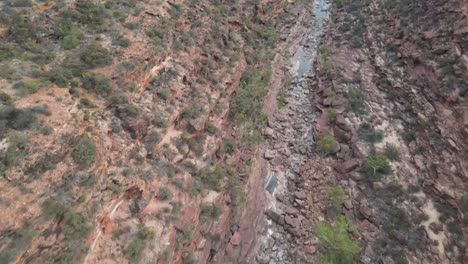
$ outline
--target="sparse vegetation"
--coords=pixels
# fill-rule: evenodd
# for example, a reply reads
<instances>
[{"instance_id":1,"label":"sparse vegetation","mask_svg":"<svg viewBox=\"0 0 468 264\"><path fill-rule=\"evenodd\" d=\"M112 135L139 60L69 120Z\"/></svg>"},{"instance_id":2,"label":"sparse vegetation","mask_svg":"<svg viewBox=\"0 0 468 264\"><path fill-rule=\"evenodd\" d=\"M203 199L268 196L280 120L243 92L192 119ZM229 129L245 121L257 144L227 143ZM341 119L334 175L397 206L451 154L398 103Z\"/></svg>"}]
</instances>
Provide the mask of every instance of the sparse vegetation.
<instances>
[{"instance_id":1,"label":"sparse vegetation","mask_svg":"<svg viewBox=\"0 0 468 264\"><path fill-rule=\"evenodd\" d=\"M72 155L74 160L80 165L86 167L87 167L91 166L94 162L96 158L97 154L96 146L94 142L87 136L82 136L77 139L75 144L74 147Z\"/></svg>"},{"instance_id":2,"label":"sparse vegetation","mask_svg":"<svg viewBox=\"0 0 468 264\"><path fill-rule=\"evenodd\" d=\"M359 244L351 239L348 234L348 224L346 218L340 215L335 223L323 222L325 221L319 222L316 226L315 231L320 241L321 252L320 259L321 263L334 264L351 264L355 262L361 249Z\"/></svg>"},{"instance_id":3,"label":"sparse vegetation","mask_svg":"<svg viewBox=\"0 0 468 264\"><path fill-rule=\"evenodd\" d=\"M367 176L369 180L374 181L379 181L382 177L383 176L388 174L391 173L391 167L386 157L382 155L378 155L374 156L370 156L363 164L362 168L362 172Z\"/></svg>"},{"instance_id":4,"label":"sparse vegetation","mask_svg":"<svg viewBox=\"0 0 468 264\"><path fill-rule=\"evenodd\" d=\"M334 152L339 146L338 142L331 136L326 136L317 142L317 146L318 152L325 156L330 154Z\"/></svg>"},{"instance_id":5,"label":"sparse vegetation","mask_svg":"<svg viewBox=\"0 0 468 264\"><path fill-rule=\"evenodd\" d=\"M201 206L201 213L200 211L201 216L208 217L216 220L219 218L222 213L222 209L218 206L214 204L206 203L202 203Z\"/></svg>"},{"instance_id":6,"label":"sparse vegetation","mask_svg":"<svg viewBox=\"0 0 468 264\"><path fill-rule=\"evenodd\" d=\"M341 213L341 209L345 198L345 194L343 189L340 187L332 187L328 189L327 196L327 206L328 212L332 217L333 218L340 214Z\"/></svg>"}]
</instances>

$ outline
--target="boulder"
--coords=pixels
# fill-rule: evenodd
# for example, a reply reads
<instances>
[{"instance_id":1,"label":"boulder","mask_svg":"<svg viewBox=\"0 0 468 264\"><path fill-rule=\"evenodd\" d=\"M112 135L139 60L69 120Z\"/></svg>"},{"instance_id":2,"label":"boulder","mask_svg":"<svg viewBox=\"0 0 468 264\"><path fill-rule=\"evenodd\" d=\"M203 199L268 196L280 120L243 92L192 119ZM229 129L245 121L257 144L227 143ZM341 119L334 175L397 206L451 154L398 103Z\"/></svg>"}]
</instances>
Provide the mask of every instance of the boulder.
<instances>
[{"instance_id":1,"label":"boulder","mask_svg":"<svg viewBox=\"0 0 468 264\"><path fill-rule=\"evenodd\" d=\"M295 198L301 200L305 200L307 198L305 192L303 191L296 191L294 194Z\"/></svg>"},{"instance_id":2,"label":"boulder","mask_svg":"<svg viewBox=\"0 0 468 264\"><path fill-rule=\"evenodd\" d=\"M358 160L354 159L343 162L341 162L335 165L335 168L338 172L343 173L348 173L354 170L359 167L360 164Z\"/></svg>"},{"instance_id":3,"label":"boulder","mask_svg":"<svg viewBox=\"0 0 468 264\"><path fill-rule=\"evenodd\" d=\"M241 245L240 244L242 238L240 233L236 231L232 236L230 240L230 243L235 246Z\"/></svg>"},{"instance_id":4,"label":"boulder","mask_svg":"<svg viewBox=\"0 0 468 264\"><path fill-rule=\"evenodd\" d=\"M276 154L276 151L272 150L266 150L264 156L265 159L270 160L274 158L275 158Z\"/></svg>"}]
</instances>

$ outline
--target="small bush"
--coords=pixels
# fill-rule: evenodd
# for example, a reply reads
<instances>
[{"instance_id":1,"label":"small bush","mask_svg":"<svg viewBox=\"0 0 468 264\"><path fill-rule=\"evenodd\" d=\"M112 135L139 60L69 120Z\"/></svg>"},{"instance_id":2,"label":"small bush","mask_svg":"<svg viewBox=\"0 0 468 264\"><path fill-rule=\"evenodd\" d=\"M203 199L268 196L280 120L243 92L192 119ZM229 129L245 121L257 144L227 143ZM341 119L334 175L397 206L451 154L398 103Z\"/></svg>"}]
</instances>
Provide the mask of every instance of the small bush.
<instances>
[{"instance_id":1,"label":"small bush","mask_svg":"<svg viewBox=\"0 0 468 264\"><path fill-rule=\"evenodd\" d=\"M44 135L51 135L54 131L54 130L51 126L47 125L43 126L41 128L41 133Z\"/></svg>"},{"instance_id":2,"label":"small bush","mask_svg":"<svg viewBox=\"0 0 468 264\"><path fill-rule=\"evenodd\" d=\"M18 130L23 130L28 129L34 126L37 118L34 112L30 109L19 109L9 105L0 105L0 123L3 123L5 126L4 131L8 127Z\"/></svg>"},{"instance_id":3,"label":"small bush","mask_svg":"<svg viewBox=\"0 0 468 264\"><path fill-rule=\"evenodd\" d=\"M382 141L384 136L383 131L379 130L375 130L375 129L371 124L367 123L362 123L364 124L361 124L358 130L359 135L361 138L369 143L374 143Z\"/></svg>"},{"instance_id":4,"label":"small bush","mask_svg":"<svg viewBox=\"0 0 468 264\"><path fill-rule=\"evenodd\" d=\"M111 80L106 77L99 75L91 73L86 73L88 74L83 75L81 80L84 88L87 90L97 93L102 93L107 94L111 92L112 88L111 84Z\"/></svg>"},{"instance_id":5,"label":"small bush","mask_svg":"<svg viewBox=\"0 0 468 264\"><path fill-rule=\"evenodd\" d=\"M216 220L220 217L222 213L222 209L216 205L214 204L208 203L204 203L202 204L201 205L201 210L200 214L203 216L211 218Z\"/></svg>"},{"instance_id":6,"label":"small bush","mask_svg":"<svg viewBox=\"0 0 468 264\"><path fill-rule=\"evenodd\" d=\"M372 181L376 181L380 180L382 176L391 173L391 167L386 157L382 155L377 155L375 156L370 156L364 163L362 167L362 172Z\"/></svg>"},{"instance_id":7,"label":"small bush","mask_svg":"<svg viewBox=\"0 0 468 264\"><path fill-rule=\"evenodd\" d=\"M222 139L221 145L219 151L221 155L225 154L231 154L233 153L235 148L234 141L231 139L224 139L223 141Z\"/></svg>"},{"instance_id":8,"label":"small bush","mask_svg":"<svg viewBox=\"0 0 468 264\"><path fill-rule=\"evenodd\" d=\"M80 57L80 60L90 69L91 69L99 67L103 67L111 64L113 60L111 55L108 50L97 44L91 44L84 50Z\"/></svg>"},{"instance_id":9,"label":"small bush","mask_svg":"<svg viewBox=\"0 0 468 264\"><path fill-rule=\"evenodd\" d=\"M17 93L18 95L23 97L28 95L36 93L39 89L41 84L38 80L30 80L25 82L21 81L15 84L14 87L17 91Z\"/></svg>"},{"instance_id":10,"label":"small bush","mask_svg":"<svg viewBox=\"0 0 468 264\"><path fill-rule=\"evenodd\" d=\"M87 167L91 166L94 162L96 158L97 154L96 147L95 143L90 138L86 136L81 136L83 137L78 138L75 144L72 155L74 160L80 165L86 167Z\"/></svg>"},{"instance_id":11,"label":"small bush","mask_svg":"<svg viewBox=\"0 0 468 264\"><path fill-rule=\"evenodd\" d=\"M286 96L283 94L285 93L281 93L279 94L277 99L279 108L280 108L284 107L287 103Z\"/></svg>"},{"instance_id":12,"label":"small bush","mask_svg":"<svg viewBox=\"0 0 468 264\"><path fill-rule=\"evenodd\" d=\"M84 34L79 30L79 28L72 24L73 23L69 20L64 20L60 22L59 22L57 26L56 25L55 33L57 36L61 45L64 49L71 49L77 47L80 43L83 38L84 38Z\"/></svg>"},{"instance_id":13,"label":"small bush","mask_svg":"<svg viewBox=\"0 0 468 264\"><path fill-rule=\"evenodd\" d=\"M89 25L94 27L103 24L106 17L104 7L100 4L94 3L94 1L89 0L86 0L82 1L78 1L76 4L76 10L77 12L76 17L80 23Z\"/></svg>"},{"instance_id":14,"label":"small bush","mask_svg":"<svg viewBox=\"0 0 468 264\"><path fill-rule=\"evenodd\" d=\"M339 216L336 223L320 222L315 226L315 231L320 241L321 251L320 258L322 263L351 264L355 262L361 249L359 244L351 239L348 234L348 224L346 218L343 216Z\"/></svg>"},{"instance_id":15,"label":"small bush","mask_svg":"<svg viewBox=\"0 0 468 264\"><path fill-rule=\"evenodd\" d=\"M172 197L172 192L167 188L164 187L160 189L158 194L157 198L162 201L170 200Z\"/></svg>"},{"instance_id":16,"label":"small bush","mask_svg":"<svg viewBox=\"0 0 468 264\"><path fill-rule=\"evenodd\" d=\"M97 106L93 104L92 101L87 98L83 97L81 98L80 99L80 103L83 107L88 108L94 108Z\"/></svg>"},{"instance_id":17,"label":"small bush","mask_svg":"<svg viewBox=\"0 0 468 264\"><path fill-rule=\"evenodd\" d=\"M329 108L327 111L327 116L328 122L329 124L333 124L336 120L336 109L332 108Z\"/></svg>"},{"instance_id":18,"label":"small bush","mask_svg":"<svg viewBox=\"0 0 468 264\"><path fill-rule=\"evenodd\" d=\"M349 91L348 92L348 107L349 111L351 111L357 114L362 114L364 109L364 103L365 97L359 87L350 87Z\"/></svg>"},{"instance_id":19,"label":"small bush","mask_svg":"<svg viewBox=\"0 0 468 264\"><path fill-rule=\"evenodd\" d=\"M216 134L218 130L214 124L210 122L206 122L208 123L205 123L205 131L211 135L215 135Z\"/></svg>"},{"instance_id":20,"label":"small bush","mask_svg":"<svg viewBox=\"0 0 468 264\"><path fill-rule=\"evenodd\" d=\"M166 128L167 126L167 122L161 115L157 115L157 117L156 115L152 121L153 125L154 125L159 128Z\"/></svg>"},{"instance_id":21,"label":"small bush","mask_svg":"<svg viewBox=\"0 0 468 264\"><path fill-rule=\"evenodd\" d=\"M395 161L399 161L400 159L398 148L394 145L390 144L387 143L384 150L383 155L384 155L390 160Z\"/></svg>"},{"instance_id":22,"label":"small bush","mask_svg":"<svg viewBox=\"0 0 468 264\"><path fill-rule=\"evenodd\" d=\"M167 88L163 88L157 92L157 95L163 100L168 100L170 98L171 94L171 93L170 89Z\"/></svg>"},{"instance_id":23,"label":"small bush","mask_svg":"<svg viewBox=\"0 0 468 264\"><path fill-rule=\"evenodd\" d=\"M109 127L113 133L120 133L122 130L122 128L118 122L114 121L112 121L109 125Z\"/></svg>"},{"instance_id":24,"label":"small bush","mask_svg":"<svg viewBox=\"0 0 468 264\"><path fill-rule=\"evenodd\" d=\"M318 152L325 156L330 154L337 149L339 145L337 141L331 136L326 136L317 142Z\"/></svg>"},{"instance_id":25,"label":"small bush","mask_svg":"<svg viewBox=\"0 0 468 264\"><path fill-rule=\"evenodd\" d=\"M145 247L145 243L142 241L138 239L135 239L129 244L125 250L125 255L133 262L138 262L144 249Z\"/></svg>"},{"instance_id":26,"label":"small bush","mask_svg":"<svg viewBox=\"0 0 468 264\"><path fill-rule=\"evenodd\" d=\"M342 206L344 202L345 196L344 190L340 187L333 187L328 189L327 196L327 207L330 214L334 217L340 214Z\"/></svg>"},{"instance_id":27,"label":"small bush","mask_svg":"<svg viewBox=\"0 0 468 264\"><path fill-rule=\"evenodd\" d=\"M178 233L177 240L177 248L179 249L184 246L188 244L193 240L194 236L194 231L191 229L187 227L186 226L183 230Z\"/></svg>"}]
</instances>

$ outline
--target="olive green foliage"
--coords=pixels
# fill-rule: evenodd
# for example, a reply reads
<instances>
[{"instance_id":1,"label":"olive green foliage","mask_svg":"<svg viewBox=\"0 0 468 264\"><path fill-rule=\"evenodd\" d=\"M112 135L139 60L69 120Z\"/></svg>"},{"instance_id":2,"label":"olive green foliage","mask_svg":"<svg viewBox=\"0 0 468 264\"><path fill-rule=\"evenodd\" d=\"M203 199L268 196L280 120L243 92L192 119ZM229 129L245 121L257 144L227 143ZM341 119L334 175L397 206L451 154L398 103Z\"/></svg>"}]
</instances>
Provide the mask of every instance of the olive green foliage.
<instances>
[{"instance_id":1,"label":"olive green foliage","mask_svg":"<svg viewBox=\"0 0 468 264\"><path fill-rule=\"evenodd\" d=\"M57 24L55 31L55 33L61 45L64 49L71 49L77 47L80 43L83 38L84 38L84 34L80 31L78 27L74 25L72 21L65 19L64 19Z\"/></svg>"},{"instance_id":2,"label":"olive green foliage","mask_svg":"<svg viewBox=\"0 0 468 264\"><path fill-rule=\"evenodd\" d=\"M82 136L77 139L75 144L74 147L72 155L74 160L80 165L85 167L89 167L93 164L95 160L97 155L97 151L96 146L92 139L91 139L87 136Z\"/></svg>"},{"instance_id":3,"label":"olive green foliage","mask_svg":"<svg viewBox=\"0 0 468 264\"><path fill-rule=\"evenodd\" d=\"M65 263L78 262L82 253L86 250L85 245L86 245L85 240L91 229L91 227L84 216L82 214L73 212L68 209L63 205L53 199L47 199L42 205L44 219L54 219L58 224L57 229L62 231L64 241L63 248L58 254L59 255L50 258L54 259L57 262Z\"/></svg>"},{"instance_id":4,"label":"olive green foliage","mask_svg":"<svg viewBox=\"0 0 468 264\"><path fill-rule=\"evenodd\" d=\"M333 187L328 189L327 194L327 207L329 214L333 217L337 216L341 211L342 206L344 202L345 196L344 190L340 187Z\"/></svg>"},{"instance_id":5,"label":"olive green foliage","mask_svg":"<svg viewBox=\"0 0 468 264\"><path fill-rule=\"evenodd\" d=\"M327 112L327 116L328 122L329 124L333 124L336 120L336 109L334 108L328 108Z\"/></svg>"},{"instance_id":6,"label":"olive green foliage","mask_svg":"<svg viewBox=\"0 0 468 264\"><path fill-rule=\"evenodd\" d=\"M4 175L7 168L16 164L17 161L23 156L28 140L26 137L20 134L12 134L8 139L9 144L7 148L3 150L0 150L0 176Z\"/></svg>"},{"instance_id":7,"label":"olive green foliage","mask_svg":"<svg viewBox=\"0 0 468 264\"><path fill-rule=\"evenodd\" d=\"M317 142L318 152L322 154L323 155L328 155L334 151L339 145L337 141L335 140L333 136L326 136Z\"/></svg>"},{"instance_id":8,"label":"olive green foliage","mask_svg":"<svg viewBox=\"0 0 468 264\"><path fill-rule=\"evenodd\" d=\"M321 70L325 73L330 73L333 67L332 63L328 54L328 50L325 46L321 45L319 49L319 53L321 54L322 59Z\"/></svg>"},{"instance_id":9,"label":"olive green foliage","mask_svg":"<svg viewBox=\"0 0 468 264\"><path fill-rule=\"evenodd\" d=\"M373 181L377 181L381 179L382 177L383 176L391 173L391 167L386 157L382 155L374 155L376 156L371 156L363 163L361 171L367 176L369 180Z\"/></svg>"},{"instance_id":10,"label":"olive green foliage","mask_svg":"<svg viewBox=\"0 0 468 264\"><path fill-rule=\"evenodd\" d=\"M129 244L125 250L125 254L130 261L130 262L134 263L138 263L140 259L141 255L141 254L146 246L146 241L149 240L154 239L155 234L154 233L154 232L147 227L142 227L137 234L135 239L131 242Z\"/></svg>"},{"instance_id":11,"label":"olive green foliage","mask_svg":"<svg viewBox=\"0 0 468 264\"><path fill-rule=\"evenodd\" d=\"M400 159L398 148L394 145L393 144L389 144L387 143L384 150L383 155L384 155L390 160L395 161L399 161Z\"/></svg>"},{"instance_id":12,"label":"olive green foliage","mask_svg":"<svg viewBox=\"0 0 468 264\"><path fill-rule=\"evenodd\" d=\"M287 103L286 97L284 93L280 93L277 98L279 108L280 108L284 107Z\"/></svg>"},{"instance_id":13,"label":"olive green foliage","mask_svg":"<svg viewBox=\"0 0 468 264\"><path fill-rule=\"evenodd\" d=\"M107 66L107 65L111 64L113 60L111 55L107 49L103 48L100 44L94 43L85 48L80 57L80 60L90 69Z\"/></svg>"},{"instance_id":14,"label":"olive green foliage","mask_svg":"<svg viewBox=\"0 0 468 264\"><path fill-rule=\"evenodd\" d=\"M255 123L264 121L264 116L262 112L263 98L268 92L267 88L270 82L271 72L267 71L263 72L257 69L247 69L242 77L241 86L233 100L230 107L230 116L238 122L242 123L249 120Z\"/></svg>"},{"instance_id":15,"label":"olive green foliage","mask_svg":"<svg viewBox=\"0 0 468 264\"><path fill-rule=\"evenodd\" d=\"M232 171L228 168L220 166L216 166L214 170L208 171L202 171L200 174L201 179L204 185L208 188L217 191L221 191L221 183L224 178L225 177L232 173Z\"/></svg>"},{"instance_id":16,"label":"olive green foliage","mask_svg":"<svg viewBox=\"0 0 468 264\"><path fill-rule=\"evenodd\" d=\"M320 241L321 252L320 257L321 263L332 264L351 264L355 262L361 249L360 245L349 237L348 232L348 224L346 218L340 215L335 223L331 223L323 221L316 224L315 231Z\"/></svg>"},{"instance_id":17,"label":"olive green foliage","mask_svg":"<svg viewBox=\"0 0 468 264\"><path fill-rule=\"evenodd\" d=\"M84 88L87 90L97 93L102 93L107 94L111 92L112 88L111 84L111 80L106 77L92 73L88 73L83 75L81 80Z\"/></svg>"},{"instance_id":18,"label":"olive green foliage","mask_svg":"<svg viewBox=\"0 0 468 264\"><path fill-rule=\"evenodd\" d=\"M231 154L233 153L235 149L235 145L233 140L231 139L225 139L223 140L222 140L220 145L219 152L221 155L226 153L227 154Z\"/></svg>"},{"instance_id":19,"label":"olive green foliage","mask_svg":"<svg viewBox=\"0 0 468 264\"><path fill-rule=\"evenodd\" d=\"M252 126L250 126L250 128L245 130L242 134L241 138L241 142L244 146L251 147L256 145L262 141L263 140L263 136L261 132L259 130Z\"/></svg>"},{"instance_id":20,"label":"olive green foliage","mask_svg":"<svg viewBox=\"0 0 468 264\"><path fill-rule=\"evenodd\" d=\"M205 131L209 133L211 135L212 135L216 134L218 130L215 125L211 122L207 122L206 124L205 122Z\"/></svg>"},{"instance_id":21,"label":"olive green foliage","mask_svg":"<svg viewBox=\"0 0 468 264\"><path fill-rule=\"evenodd\" d=\"M48 125L45 125L41 127L41 133L44 135L51 135L54 131L53 127L52 127Z\"/></svg>"},{"instance_id":22,"label":"olive green foliage","mask_svg":"<svg viewBox=\"0 0 468 264\"><path fill-rule=\"evenodd\" d=\"M9 243L4 247L0 253L0 263L12 263L15 258L25 250L30 245L33 238L36 234L36 232L30 224L26 222L26 225L19 229L14 231L14 232Z\"/></svg>"},{"instance_id":23,"label":"olive green foliage","mask_svg":"<svg viewBox=\"0 0 468 264\"><path fill-rule=\"evenodd\" d=\"M36 115L32 109L18 109L11 105L0 105L0 134L6 132L7 128L18 130L23 130L32 128L34 126L37 119Z\"/></svg>"},{"instance_id":24,"label":"olive green foliage","mask_svg":"<svg viewBox=\"0 0 468 264\"><path fill-rule=\"evenodd\" d=\"M384 134L383 136L383 131L374 129L374 126L368 123L365 123L361 124L358 130L359 136L366 141L370 143L374 143L382 141Z\"/></svg>"},{"instance_id":25,"label":"olive green foliage","mask_svg":"<svg viewBox=\"0 0 468 264\"><path fill-rule=\"evenodd\" d=\"M365 97L360 88L356 86L353 86L349 88L348 95L348 110L357 114L362 114L364 110L364 105Z\"/></svg>"},{"instance_id":26,"label":"olive green foliage","mask_svg":"<svg viewBox=\"0 0 468 264\"><path fill-rule=\"evenodd\" d=\"M86 0L82 1L77 1L76 5L76 9L77 13L76 12L75 16L79 23L86 24L93 27L103 24L105 20L106 16L104 7L100 4L90 0Z\"/></svg>"},{"instance_id":27,"label":"olive green foliage","mask_svg":"<svg viewBox=\"0 0 468 264\"><path fill-rule=\"evenodd\" d=\"M222 208L214 204L210 203L202 203L201 206L201 213L200 211L201 216L208 217L216 220L221 216L222 212Z\"/></svg>"},{"instance_id":28,"label":"olive green foliage","mask_svg":"<svg viewBox=\"0 0 468 264\"><path fill-rule=\"evenodd\" d=\"M194 236L194 231L188 227L185 227L184 229L179 232L178 231L177 240L177 249L179 249L184 246L188 244L193 240Z\"/></svg>"},{"instance_id":29,"label":"olive green foliage","mask_svg":"<svg viewBox=\"0 0 468 264\"><path fill-rule=\"evenodd\" d=\"M163 201L170 200L172 197L172 193L168 188L162 187L159 191L158 195L157 196L158 199Z\"/></svg>"},{"instance_id":30,"label":"olive green foliage","mask_svg":"<svg viewBox=\"0 0 468 264\"><path fill-rule=\"evenodd\" d=\"M23 97L37 92L39 89L41 85L41 83L37 80L30 80L25 82L21 81L16 83L13 88L17 90L17 93L18 95Z\"/></svg>"}]
</instances>

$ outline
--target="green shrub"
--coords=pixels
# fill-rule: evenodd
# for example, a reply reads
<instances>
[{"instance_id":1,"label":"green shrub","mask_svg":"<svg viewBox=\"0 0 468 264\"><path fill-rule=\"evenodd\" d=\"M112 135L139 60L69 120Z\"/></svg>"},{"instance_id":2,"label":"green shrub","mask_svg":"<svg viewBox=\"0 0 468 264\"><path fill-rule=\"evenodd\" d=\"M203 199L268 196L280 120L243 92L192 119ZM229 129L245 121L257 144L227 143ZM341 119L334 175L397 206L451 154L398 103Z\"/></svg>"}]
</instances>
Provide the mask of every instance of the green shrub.
<instances>
[{"instance_id":1,"label":"green shrub","mask_svg":"<svg viewBox=\"0 0 468 264\"><path fill-rule=\"evenodd\" d=\"M21 55L21 49L17 47L12 46L5 44L0 44L0 62L5 61L6 61L13 58L18 57Z\"/></svg>"},{"instance_id":2,"label":"green shrub","mask_svg":"<svg viewBox=\"0 0 468 264\"><path fill-rule=\"evenodd\" d=\"M105 11L104 7L100 4L95 3L94 1L89 0L85 0L83 1L78 1L76 4L76 9L77 13L76 16L79 22L83 24L86 24L92 26L97 26L103 24L106 17Z\"/></svg>"},{"instance_id":3,"label":"green shrub","mask_svg":"<svg viewBox=\"0 0 468 264\"><path fill-rule=\"evenodd\" d=\"M160 188L157 198L162 201L170 200L172 197L172 193L168 188L162 187L164 188Z\"/></svg>"},{"instance_id":4,"label":"green shrub","mask_svg":"<svg viewBox=\"0 0 468 264\"><path fill-rule=\"evenodd\" d=\"M79 28L72 24L73 23L69 20L62 20L62 21L58 23L55 29L55 33L57 36L61 45L64 49L71 49L77 47L80 43L83 38L84 38L84 34L79 30Z\"/></svg>"},{"instance_id":5,"label":"green shrub","mask_svg":"<svg viewBox=\"0 0 468 264\"><path fill-rule=\"evenodd\" d=\"M17 93L18 95L23 97L37 92L39 90L41 83L37 80L28 80L30 81L22 82L24 81L17 82L14 86L14 87L17 91Z\"/></svg>"},{"instance_id":6,"label":"green shrub","mask_svg":"<svg viewBox=\"0 0 468 264\"><path fill-rule=\"evenodd\" d=\"M332 108L328 108L327 112L327 116L328 122L329 124L333 124L336 120L336 109Z\"/></svg>"},{"instance_id":7,"label":"green shrub","mask_svg":"<svg viewBox=\"0 0 468 264\"><path fill-rule=\"evenodd\" d=\"M183 264L197 264L197 260L195 254L192 252L189 253L183 256Z\"/></svg>"},{"instance_id":8,"label":"green shrub","mask_svg":"<svg viewBox=\"0 0 468 264\"><path fill-rule=\"evenodd\" d=\"M80 57L80 59L87 67L87 68L91 69L99 67L103 67L111 64L113 60L111 55L108 50L104 48L99 44L94 43L86 47L86 48L82 53Z\"/></svg>"},{"instance_id":9,"label":"green shrub","mask_svg":"<svg viewBox=\"0 0 468 264\"><path fill-rule=\"evenodd\" d=\"M34 126L37 118L34 112L30 109L19 109L9 105L0 105L0 123L4 124L6 129L7 127L18 130L23 130L28 129Z\"/></svg>"},{"instance_id":10,"label":"green shrub","mask_svg":"<svg viewBox=\"0 0 468 264\"><path fill-rule=\"evenodd\" d=\"M164 117L160 115L156 115L152 121L153 125L154 125L159 128L166 128L167 126L167 122L164 118Z\"/></svg>"},{"instance_id":11,"label":"green shrub","mask_svg":"<svg viewBox=\"0 0 468 264\"><path fill-rule=\"evenodd\" d=\"M328 189L327 194L327 208L329 212L330 213L331 213L333 217L338 215L341 211L342 206L344 202L345 196L344 190L340 187L333 187Z\"/></svg>"},{"instance_id":12,"label":"green shrub","mask_svg":"<svg viewBox=\"0 0 468 264\"><path fill-rule=\"evenodd\" d=\"M326 136L317 142L318 152L325 156L330 154L335 150L337 149L339 145L337 141L335 140L333 136Z\"/></svg>"},{"instance_id":13,"label":"green shrub","mask_svg":"<svg viewBox=\"0 0 468 264\"><path fill-rule=\"evenodd\" d=\"M182 118L192 119L196 119L197 118L201 115L202 111L202 107L192 102L185 108L184 109L181 114Z\"/></svg>"},{"instance_id":14,"label":"green shrub","mask_svg":"<svg viewBox=\"0 0 468 264\"><path fill-rule=\"evenodd\" d=\"M97 154L96 147L95 143L89 137L85 136L81 136L81 137L77 139L76 143L75 143L72 155L74 160L80 165L86 167L87 167L91 166L94 162L96 158Z\"/></svg>"},{"instance_id":15,"label":"green shrub","mask_svg":"<svg viewBox=\"0 0 468 264\"><path fill-rule=\"evenodd\" d=\"M2 252L0 252L0 263L11 263L21 254L29 247L33 238L36 234L36 232L31 225L27 223L25 226L18 230L14 231L11 237L10 243L6 244L2 249Z\"/></svg>"},{"instance_id":16,"label":"green shrub","mask_svg":"<svg viewBox=\"0 0 468 264\"><path fill-rule=\"evenodd\" d=\"M160 89L157 93L157 95L163 100L168 100L170 98L171 94L171 93L170 89L166 88L164 88Z\"/></svg>"},{"instance_id":17,"label":"green shrub","mask_svg":"<svg viewBox=\"0 0 468 264\"><path fill-rule=\"evenodd\" d=\"M249 147L255 146L256 145L263 141L263 136L261 132L257 129L253 127L252 127L248 129L247 128L244 132L241 137L241 143L246 146Z\"/></svg>"},{"instance_id":18,"label":"green shrub","mask_svg":"<svg viewBox=\"0 0 468 264\"><path fill-rule=\"evenodd\" d=\"M122 129L119 123L115 121L112 121L109 125L109 127L113 133L119 133L123 130Z\"/></svg>"},{"instance_id":19,"label":"green shrub","mask_svg":"<svg viewBox=\"0 0 468 264\"><path fill-rule=\"evenodd\" d=\"M184 229L179 232L178 231L177 240L177 249L179 249L184 246L188 244L193 240L194 236L194 231L188 227L185 227Z\"/></svg>"},{"instance_id":20,"label":"green shrub","mask_svg":"<svg viewBox=\"0 0 468 264\"><path fill-rule=\"evenodd\" d=\"M279 94L277 99L279 108L280 108L284 107L287 103L286 96L283 94L285 93L281 93Z\"/></svg>"},{"instance_id":21,"label":"green shrub","mask_svg":"<svg viewBox=\"0 0 468 264\"><path fill-rule=\"evenodd\" d=\"M9 102L11 100L11 96L4 92L0 92L0 101L5 102Z\"/></svg>"},{"instance_id":22,"label":"green shrub","mask_svg":"<svg viewBox=\"0 0 468 264\"><path fill-rule=\"evenodd\" d=\"M125 250L125 254L130 261L135 263L139 263L138 262L145 247L145 242L138 239L135 239L129 244Z\"/></svg>"},{"instance_id":23,"label":"green shrub","mask_svg":"<svg viewBox=\"0 0 468 264\"><path fill-rule=\"evenodd\" d=\"M346 218L343 216L339 216L336 222L332 223L321 221L316 225L315 230L320 242L321 252L320 257L321 263L334 264L351 264L355 262L361 249L360 245L349 237L348 232L349 227Z\"/></svg>"},{"instance_id":24,"label":"green shrub","mask_svg":"<svg viewBox=\"0 0 468 264\"><path fill-rule=\"evenodd\" d=\"M387 143L384 150L383 155L384 155L390 160L395 161L399 161L400 159L398 148L394 145L393 144L389 144Z\"/></svg>"},{"instance_id":25,"label":"green shrub","mask_svg":"<svg viewBox=\"0 0 468 264\"><path fill-rule=\"evenodd\" d=\"M97 93L102 93L107 94L111 92L112 88L111 84L111 80L106 77L92 73L88 73L84 75L83 75L81 80L84 88L87 90Z\"/></svg>"},{"instance_id":26,"label":"green shrub","mask_svg":"<svg viewBox=\"0 0 468 264\"><path fill-rule=\"evenodd\" d=\"M377 155L375 156L370 156L363 164L362 168L362 172L372 181L376 181L380 180L382 176L391 173L391 167L386 157L382 155Z\"/></svg>"},{"instance_id":27,"label":"green shrub","mask_svg":"<svg viewBox=\"0 0 468 264\"><path fill-rule=\"evenodd\" d=\"M88 108L94 108L97 106L93 104L92 101L85 97L81 97L83 98L80 98L80 103L83 107Z\"/></svg>"},{"instance_id":28,"label":"green shrub","mask_svg":"<svg viewBox=\"0 0 468 264\"><path fill-rule=\"evenodd\" d=\"M206 124L205 122L205 131L211 135L212 135L216 134L218 130L216 126L212 123L211 122L207 122Z\"/></svg>"},{"instance_id":29,"label":"green shrub","mask_svg":"<svg viewBox=\"0 0 468 264\"><path fill-rule=\"evenodd\" d=\"M221 216L222 212L222 208L221 208L214 204L210 203L202 203L201 205L201 209L200 214L203 216L211 218L217 220Z\"/></svg>"},{"instance_id":30,"label":"green shrub","mask_svg":"<svg viewBox=\"0 0 468 264\"><path fill-rule=\"evenodd\" d=\"M231 154L233 153L235 148L234 141L231 139L223 139L221 143L221 145L219 151L221 155L225 153L227 154Z\"/></svg>"},{"instance_id":31,"label":"green shrub","mask_svg":"<svg viewBox=\"0 0 468 264\"><path fill-rule=\"evenodd\" d=\"M44 135L51 135L54 131L53 127L52 127L48 125L45 125L41 127L41 133Z\"/></svg>"},{"instance_id":32,"label":"green shrub","mask_svg":"<svg viewBox=\"0 0 468 264\"><path fill-rule=\"evenodd\" d=\"M270 84L271 72L268 71L262 72L256 69L249 69L244 72L244 76L242 78L241 86L233 100L230 107L230 117L239 122L243 122L246 120L250 120L254 122L262 121L264 120L264 116L262 112L263 98L268 93L267 86Z\"/></svg>"},{"instance_id":33,"label":"green shrub","mask_svg":"<svg viewBox=\"0 0 468 264\"><path fill-rule=\"evenodd\" d=\"M374 143L382 141L384 136L383 133L383 131L379 130L375 130L375 129L371 124L367 123L362 123L364 124L361 124L358 130L359 136L364 140L370 143Z\"/></svg>"},{"instance_id":34,"label":"green shrub","mask_svg":"<svg viewBox=\"0 0 468 264\"><path fill-rule=\"evenodd\" d=\"M73 78L73 74L72 73L68 68L64 67L55 67L48 71L46 75L49 81L55 84L59 87L67 87L70 83Z\"/></svg>"},{"instance_id":35,"label":"green shrub","mask_svg":"<svg viewBox=\"0 0 468 264\"><path fill-rule=\"evenodd\" d=\"M348 95L348 110L353 112L357 114L362 114L364 109L364 103L365 97L359 87L354 87L354 86L349 88Z\"/></svg>"}]
</instances>

